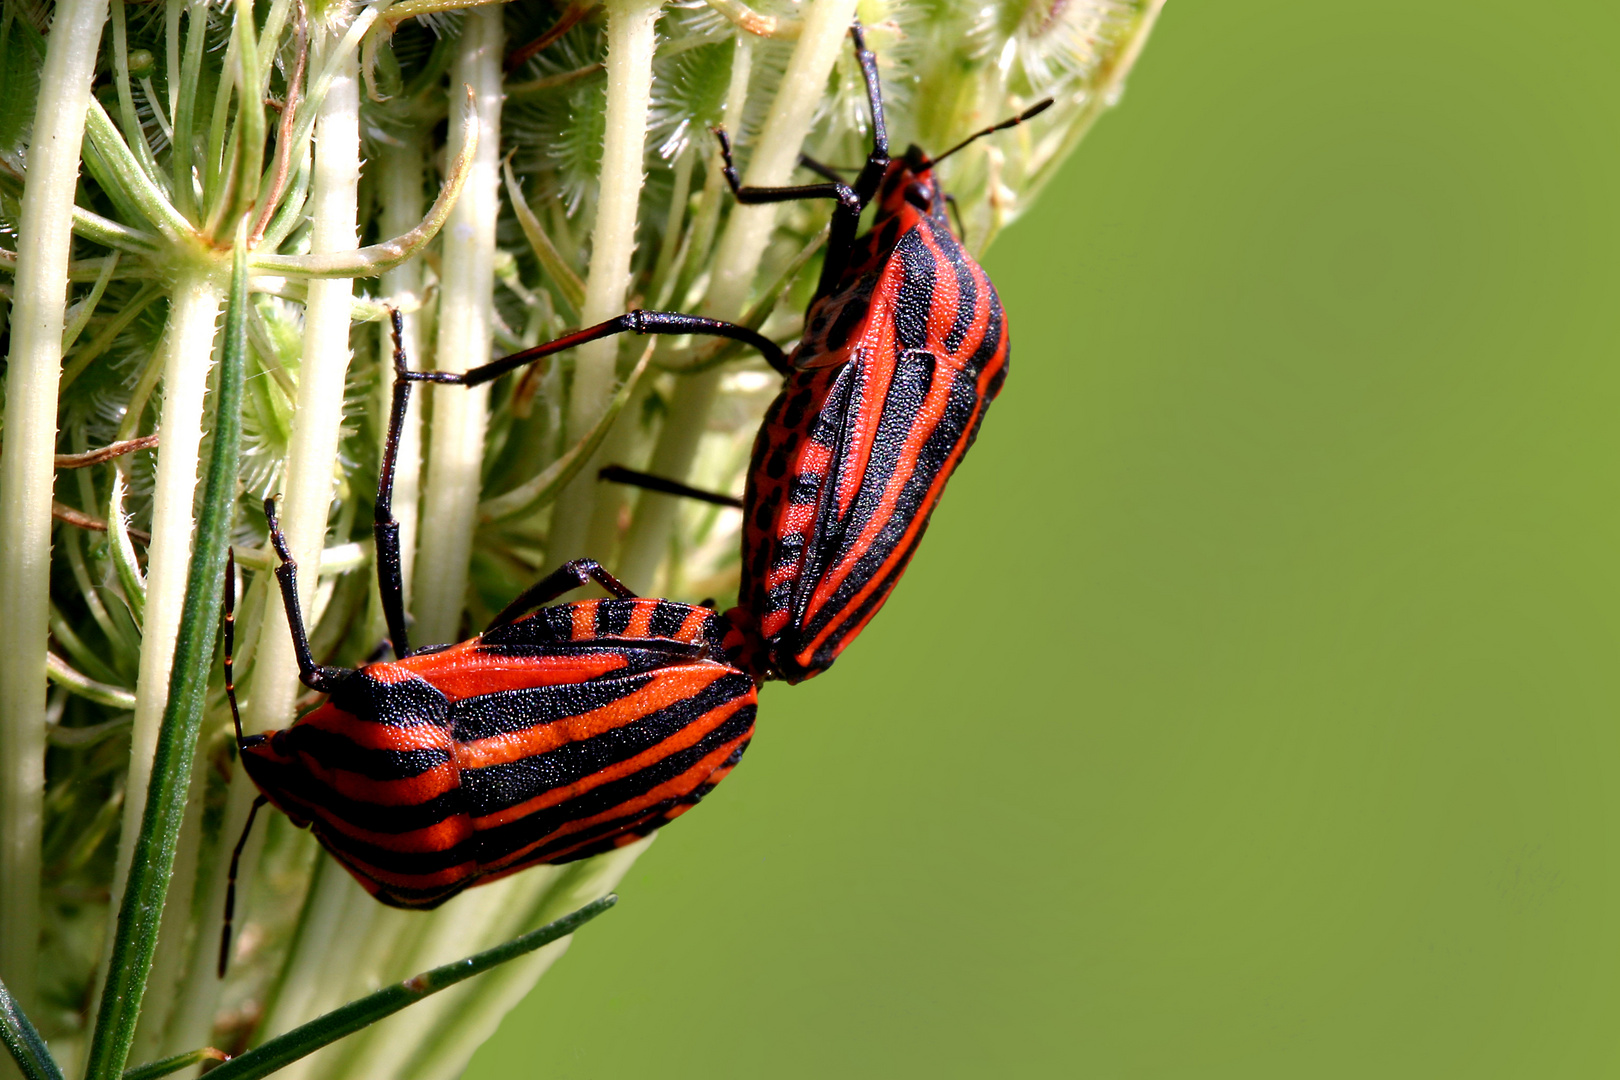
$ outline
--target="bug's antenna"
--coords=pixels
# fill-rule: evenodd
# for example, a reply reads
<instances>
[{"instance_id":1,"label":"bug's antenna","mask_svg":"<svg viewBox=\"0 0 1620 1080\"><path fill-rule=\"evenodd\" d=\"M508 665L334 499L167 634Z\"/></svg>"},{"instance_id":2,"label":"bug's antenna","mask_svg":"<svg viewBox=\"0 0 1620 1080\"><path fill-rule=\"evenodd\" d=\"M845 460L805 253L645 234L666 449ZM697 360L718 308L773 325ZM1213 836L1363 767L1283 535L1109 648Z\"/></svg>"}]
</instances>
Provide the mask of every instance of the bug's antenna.
<instances>
[{"instance_id":1,"label":"bug's antenna","mask_svg":"<svg viewBox=\"0 0 1620 1080\"><path fill-rule=\"evenodd\" d=\"M933 159L929 164L933 166L985 136L1016 126L1029 120L1043 112L1054 103L1054 99L1048 98L1032 106L1016 116L982 129Z\"/></svg>"},{"instance_id":2,"label":"bug's antenna","mask_svg":"<svg viewBox=\"0 0 1620 1080\"><path fill-rule=\"evenodd\" d=\"M229 866L223 921L217 967L218 978L223 979L226 974L229 958L239 864L258 810L269 801L261 793L253 801L241 835L233 850Z\"/></svg>"}]
</instances>

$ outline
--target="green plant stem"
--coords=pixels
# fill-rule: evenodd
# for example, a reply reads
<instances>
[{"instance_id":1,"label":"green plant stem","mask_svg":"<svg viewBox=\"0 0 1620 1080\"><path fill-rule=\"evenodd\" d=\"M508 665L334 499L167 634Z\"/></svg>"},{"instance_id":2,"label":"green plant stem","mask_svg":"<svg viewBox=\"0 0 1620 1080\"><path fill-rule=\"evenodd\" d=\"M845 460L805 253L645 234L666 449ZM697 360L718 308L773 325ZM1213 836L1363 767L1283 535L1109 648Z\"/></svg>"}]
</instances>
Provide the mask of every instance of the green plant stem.
<instances>
[{"instance_id":1,"label":"green plant stem","mask_svg":"<svg viewBox=\"0 0 1620 1080\"><path fill-rule=\"evenodd\" d=\"M206 387L214 350L216 324L225 293L213 267L198 263L178 276L170 295L170 315L162 347L163 397L159 426L163 436L158 450L142 624L142 642L122 827L112 893L119 896L133 858L162 720L166 713L176 639L184 614L188 566L192 553L193 507L195 501Z\"/></svg>"},{"instance_id":2,"label":"green plant stem","mask_svg":"<svg viewBox=\"0 0 1620 1080\"><path fill-rule=\"evenodd\" d=\"M742 180L746 185L773 186L788 183L831 69L841 50L848 48L848 29L855 16L855 0L815 0L804 13L800 37ZM768 204L753 206L734 205L714 255L711 280L704 309L712 317L734 321L743 313L758 266L776 224L777 206ZM683 480L688 476L724 373L714 370L689 376L680 382L648 468L656 474ZM679 500L645 491L641 496L620 566L625 581L633 588L648 588L666 552Z\"/></svg>"},{"instance_id":3,"label":"green plant stem","mask_svg":"<svg viewBox=\"0 0 1620 1080\"><path fill-rule=\"evenodd\" d=\"M353 915L379 906L341 867L323 854L316 868L288 961L280 975L271 1007L262 1025L263 1033L282 1034L342 1004L351 994L348 974L361 959L356 954L358 944L366 939L363 927L353 926ZM301 1080L320 1059L308 1056L286 1067L282 1080Z\"/></svg>"},{"instance_id":4,"label":"green plant stem","mask_svg":"<svg viewBox=\"0 0 1620 1080\"><path fill-rule=\"evenodd\" d=\"M462 981L563 938L616 903L617 897L607 896L563 918L499 946L425 972L361 998L222 1064L210 1074L221 1080L257 1080L326 1045Z\"/></svg>"},{"instance_id":5,"label":"green plant stem","mask_svg":"<svg viewBox=\"0 0 1620 1080\"><path fill-rule=\"evenodd\" d=\"M59 0L45 56L22 203L19 253L10 315L12 336L6 377L5 452L0 458L0 763L0 960L0 973L21 1001L33 1001L39 934L39 887L46 724L46 651L49 604L51 511L59 381L75 195L84 125L103 24L107 18L107 0Z\"/></svg>"},{"instance_id":6,"label":"green plant stem","mask_svg":"<svg viewBox=\"0 0 1620 1080\"><path fill-rule=\"evenodd\" d=\"M186 589L184 619L175 642L168 700L157 744L138 840L120 905L109 970L90 1044L87 1080L116 1080L123 1071L134 1035L155 949L188 793L220 617L225 555L234 510L241 429L241 406L245 376L247 285L246 254L239 229L217 392L212 446Z\"/></svg>"},{"instance_id":7,"label":"green plant stem","mask_svg":"<svg viewBox=\"0 0 1620 1080\"><path fill-rule=\"evenodd\" d=\"M18 1068L28 1080L63 1080L62 1074L44 1042L5 984L0 981L0 1043L4 1044Z\"/></svg>"},{"instance_id":8,"label":"green plant stem","mask_svg":"<svg viewBox=\"0 0 1620 1080\"><path fill-rule=\"evenodd\" d=\"M123 1074L121 1080L153 1080L206 1061L228 1061L230 1056L213 1047L204 1047L128 1069Z\"/></svg>"},{"instance_id":9,"label":"green plant stem","mask_svg":"<svg viewBox=\"0 0 1620 1080\"><path fill-rule=\"evenodd\" d=\"M569 947L571 939L564 938L545 949L506 965L440 999L437 1022L418 1037L418 1047L396 1074L402 1080L457 1080L478 1048L491 1036L504 1018ZM563 913L607 900L632 865L656 837L648 837L603 856L567 866L545 890L533 894L529 904L516 909L523 914L513 920L512 934L525 926L545 925Z\"/></svg>"},{"instance_id":10,"label":"green plant stem","mask_svg":"<svg viewBox=\"0 0 1620 1080\"><path fill-rule=\"evenodd\" d=\"M435 364L440 370L462 370L488 361L499 189L499 151L502 96L503 9L493 6L467 11L450 78L450 97L454 104L470 86L476 102L479 130L478 145L462 199L457 201L444 234ZM464 605L483 458L488 388L435 387L415 596L417 645L455 641ZM459 151L458 138L446 153Z\"/></svg>"},{"instance_id":11,"label":"green plant stem","mask_svg":"<svg viewBox=\"0 0 1620 1080\"><path fill-rule=\"evenodd\" d=\"M138 118L130 83L126 26L123 0L112 0L111 10L114 35L114 71L120 111L120 120L126 141L139 159L142 168L153 182L162 183L162 175L158 167Z\"/></svg>"},{"instance_id":12,"label":"green plant stem","mask_svg":"<svg viewBox=\"0 0 1620 1080\"><path fill-rule=\"evenodd\" d=\"M581 323L589 327L623 312L629 290L644 161L660 0L607 0L607 101L598 197ZM608 560L622 495L615 486L598 484L595 460L557 498L546 553L552 562L586 556ZM611 398L617 379L617 359L621 342L616 336L587 344L577 350L565 432L570 443L583 439L595 425Z\"/></svg>"}]
</instances>

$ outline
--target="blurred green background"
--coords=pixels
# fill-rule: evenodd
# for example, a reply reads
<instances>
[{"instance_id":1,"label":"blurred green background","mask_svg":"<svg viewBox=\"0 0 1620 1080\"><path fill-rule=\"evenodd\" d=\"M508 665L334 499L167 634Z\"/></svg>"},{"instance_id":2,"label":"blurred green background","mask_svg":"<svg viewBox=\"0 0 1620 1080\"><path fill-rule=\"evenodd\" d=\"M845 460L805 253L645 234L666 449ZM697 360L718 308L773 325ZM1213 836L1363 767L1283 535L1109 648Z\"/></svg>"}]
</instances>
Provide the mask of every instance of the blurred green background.
<instances>
[{"instance_id":1,"label":"blurred green background","mask_svg":"<svg viewBox=\"0 0 1620 1080\"><path fill-rule=\"evenodd\" d=\"M621 907L590 929L474 1061L469 1077L1134 1077L1597 1076L1620 1067L1620 788L1620 516L1617 512L1620 7L1609 3L1171 2L1128 88L1038 207L986 260L1012 315L1014 371L895 600L827 678L766 691L756 743L735 776L656 844L623 883Z\"/></svg>"}]
</instances>

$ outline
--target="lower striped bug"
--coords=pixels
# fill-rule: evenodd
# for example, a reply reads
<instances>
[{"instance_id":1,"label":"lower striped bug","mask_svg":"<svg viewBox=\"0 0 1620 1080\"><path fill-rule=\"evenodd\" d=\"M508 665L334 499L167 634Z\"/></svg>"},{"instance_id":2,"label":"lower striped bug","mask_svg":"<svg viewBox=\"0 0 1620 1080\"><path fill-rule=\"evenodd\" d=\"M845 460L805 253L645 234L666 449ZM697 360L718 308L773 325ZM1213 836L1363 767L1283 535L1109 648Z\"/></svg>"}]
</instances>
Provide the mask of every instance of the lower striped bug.
<instances>
[{"instance_id":1,"label":"lower striped bug","mask_svg":"<svg viewBox=\"0 0 1620 1080\"><path fill-rule=\"evenodd\" d=\"M399 316L393 315L395 385L374 521L379 585L396 659L344 670L315 663L297 597L297 573L271 499L265 502L270 541L281 563L275 571L290 627L301 681L327 699L283 730L244 735L234 688L234 555L229 564L224 621L225 679L243 769L260 791L232 857L219 959L221 976L227 964L237 868L254 815L267 802L304 828L370 893L388 906L429 910L470 887L537 865L579 860L642 838L695 805L735 767L753 734L756 706L755 678L727 661L723 643L729 626L712 608L637 596L591 559L570 561L514 599L481 635L460 644L409 650L392 501L394 463L412 381L477 385L537 357L534 349L458 375L409 371L401 346ZM592 580L613 597L545 606ZM602 327L551 344L564 349Z\"/></svg>"}]
</instances>

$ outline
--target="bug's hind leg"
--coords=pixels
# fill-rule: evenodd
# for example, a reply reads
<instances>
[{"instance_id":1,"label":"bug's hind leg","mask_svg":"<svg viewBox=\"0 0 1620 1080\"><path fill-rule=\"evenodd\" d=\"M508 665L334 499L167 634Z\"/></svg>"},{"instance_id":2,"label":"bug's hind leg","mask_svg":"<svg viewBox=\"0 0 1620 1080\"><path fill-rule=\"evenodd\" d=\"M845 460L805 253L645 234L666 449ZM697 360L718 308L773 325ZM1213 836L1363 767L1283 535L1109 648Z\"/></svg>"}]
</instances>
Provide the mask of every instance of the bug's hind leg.
<instances>
[{"instance_id":1,"label":"bug's hind leg","mask_svg":"<svg viewBox=\"0 0 1620 1080\"><path fill-rule=\"evenodd\" d=\"M599 481L613 482L680 497L684 497L734 509L743 509L743 500L737 497L692 487L681 482L617 465L609 465L599 469L598 476Z\"/></svg>"},{"instance_id":2,"label":"bug's hind leg","mask_svg":"<svg viewBox=\"0 0 1620 1080\"><path fill-rule=\"evenodd\" d=\"M487 629L494 629L514 622L529 611L549 603L568 592L594 581L619 599L633 599L637 595L593 559L577 559L564 564L555 571L523 592L494 617Z\"/></svg>"},{"instance_id":3,"label":"bug's hind leg","mask_svg":"<svg viewBox=\"0 0 1620 1080\"><path fill-rule=\"evenodd\" d=\"M774 342L748 327L688 314L637 310L461 373L411 370L403 348L401 315L391 308L394 378L388 435L382 457L374 516L374 531L380 595L388 631L397 657L410 655L404 602L398 524L392 512L393 488L402 427L409 404L411 384L417 382L466 386L482 385L506 373L563 350L622 333L715 336L737 340L759 351L773 368L784 374L791 370L786 355ZM518 617L503 611L495 626ZM585 583L583 577L560 591Z\"/></svg>"}]
</instances>

